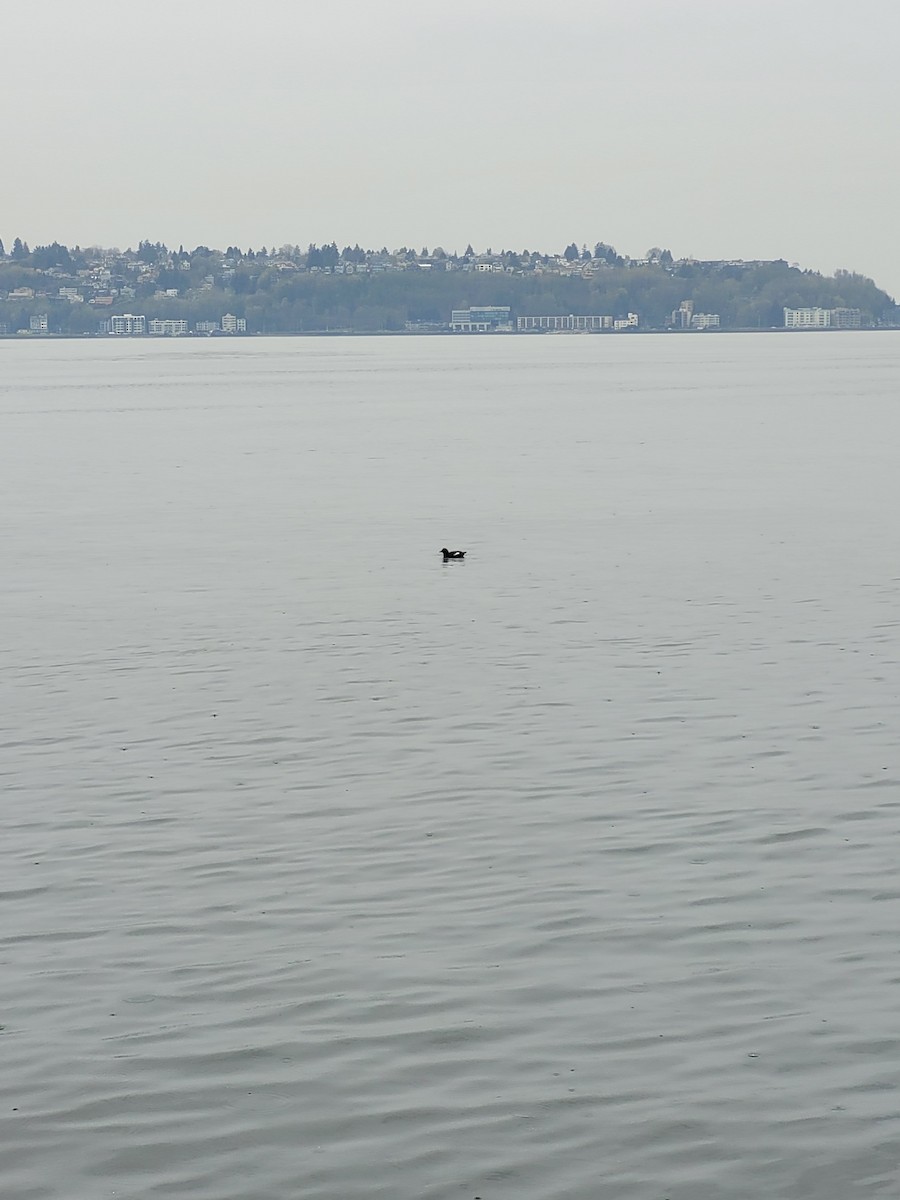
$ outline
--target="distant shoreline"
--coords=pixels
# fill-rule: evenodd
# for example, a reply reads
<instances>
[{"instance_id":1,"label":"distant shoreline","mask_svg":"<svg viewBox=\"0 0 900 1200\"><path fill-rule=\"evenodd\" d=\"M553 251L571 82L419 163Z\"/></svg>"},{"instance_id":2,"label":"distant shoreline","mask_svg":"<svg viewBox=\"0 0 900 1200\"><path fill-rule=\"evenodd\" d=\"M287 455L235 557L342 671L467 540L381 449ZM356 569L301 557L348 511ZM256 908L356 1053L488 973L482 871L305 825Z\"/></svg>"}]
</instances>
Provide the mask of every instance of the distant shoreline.
<instances>
[{"instance_id":1,"label":"distant shoreline","mask_svg":"<svg viewBox=\"0 0 900 1200\"><path fill-rule=\"evenodd\" d=\"M710 337L734 334L840 335L866 333L887 333L900 331L900 326L881 325L856 329L824 328L745 327L739 328L695 330L681 329L644 329L589 331L522 331L465 333L437 330L380 330L376 331L352 330L315 330L292 332L259 332L240 334L212 335L191 333L175 335L87 333L21 332L0 334L0 342L19 341L27 342L74 341L171 343L176 342L228 342L258 340L262 338L284 339L335 338L444 338L458 340L561 338L616 338L641 336Z\"/></svg>"},{"instance_id":2,"label":"distant shoreline","mask_svg":"<svg viewBox=\"0 0 900 1200\"><path fill-rule=\"evenodd\" d=\"M299 336L304 337L438 335L457 333L758 332L783 328L871 328L900 326L900 306L868 277L840 269L828 277L781 260L680 260L655 246L642 260L623 257L605 242L579 248L572 243L560 254L466 249L462 256L435 249L364 250L358 246L284 246L277 250L173 250L160 243L141 242L136 250L71 249L56 243L31 249L17 240L9 256L0 255L0 336Z\"/></svg>"}]
</instances>

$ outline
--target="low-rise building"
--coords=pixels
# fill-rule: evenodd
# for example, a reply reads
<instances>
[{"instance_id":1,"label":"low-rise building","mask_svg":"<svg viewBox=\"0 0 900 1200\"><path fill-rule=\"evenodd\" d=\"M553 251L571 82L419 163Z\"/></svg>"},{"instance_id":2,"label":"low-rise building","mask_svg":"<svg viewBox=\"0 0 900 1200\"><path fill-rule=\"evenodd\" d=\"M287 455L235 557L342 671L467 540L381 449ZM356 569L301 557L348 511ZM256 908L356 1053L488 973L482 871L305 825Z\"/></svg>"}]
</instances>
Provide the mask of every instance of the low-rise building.
<instances>
[{"instance_id":1,"label":"low-rise building","mask_svg":"<svg viewBox=\"0 0 900 1200\"><path fill-rule=\"evenodd\" d=\"M48 314L33 314L29 320L29 332L34 333L47 333L49 328L48 319Z\"/></svg>"},{"instance_id":2,"label":"low-rise building","mask_svg":"<svg viewBox=\"0 0 900 1200\"><path fill-rule=\"evenodd\" d=\"M639 324L638 314L629 312L626 318L615 320L613 327L615 331L625 331L638 328Z\"/></svg>"},{"instance_id":3,"label":"low-rise building","mask_svg":"<svg viewBox=\"0 0 900 1200\"><path fill-rule=\"evenodd\" d=\"M584 331L593 332L612 329L614 324L612 316L604 315L577 315L572 314L565 316L527 316L517 318L516 327L518 332L567 331L577 332Z\"/></svg>"},{"instance_id":4,"label":"low-rise building","mask_svg":"<svg viewBox=\"0 0 900 1200\"><path fill-rule=\"evenodd\" d=\"M511 307L505 306L473 306L467 309L453 310L451 314L450 329L454 332L472 333L477 332L512 331Z\"/></svg>"},{"instance_id":5,"label":"low-rise building","mask_svg":"<svg viewBox=\"0 0 900 1200\"><path fill-rule=\"evenodd\" d=\"M222 332L227 334L246 333L246 319L227 313L221 318L221 326Z\"/></svg>"},{"instance_id":6,"label":"low-rise building","mask_svg":"<svg viewBox=\"0 0 900 1200\"><path fill-rule=\"evenodd\" d=\"M841 308L831 309L831 326L834 328L853 329L857 329L861 328L862 322L861 310L853 308Z\"/></svg>"},{"instance_id":7,"label":"low-rise building","mask_svg":"<svg viewBox=\"0 0 900 1200\"><path fill-rule=\"evenodd\" d=\"M831 311L818 307L793 308L784 307L784 328L800 328L804 329L827 328L831 327Z\"/></svg>"},{"instance_id":8,"label":"low-rise building","mask_svg":"<svg viewBox=\"0 0 900 1200\"><path fill-rule=\"evenodd\" d=\"M187 320L179 319L162 319L152 318L148 324L148 331L150 335L159 336L182 336L188 334L188 324Z\"/></svg>"},{"instance_id":9,"label":"low-rise building","mask_svg":"<svg viewBox=\"0 0 900 1200\"><path fill-rule=\"evenodd\" d=\"M691 319L691 328L698 330L720 329L720 315L711 313L694 313Z\"/></svg>"},{"instance_id":10,"label":"low-rise building","mask_svg":"<svg viewBox=\"0 0 900 1200\"><path fill-rule=\"evenodd\" d=\"M119 336L129 336L142 335L146 333L146 318L142 315L128 314L112 315L109 319L109 334Z\"/></svg>"}]
</instances>

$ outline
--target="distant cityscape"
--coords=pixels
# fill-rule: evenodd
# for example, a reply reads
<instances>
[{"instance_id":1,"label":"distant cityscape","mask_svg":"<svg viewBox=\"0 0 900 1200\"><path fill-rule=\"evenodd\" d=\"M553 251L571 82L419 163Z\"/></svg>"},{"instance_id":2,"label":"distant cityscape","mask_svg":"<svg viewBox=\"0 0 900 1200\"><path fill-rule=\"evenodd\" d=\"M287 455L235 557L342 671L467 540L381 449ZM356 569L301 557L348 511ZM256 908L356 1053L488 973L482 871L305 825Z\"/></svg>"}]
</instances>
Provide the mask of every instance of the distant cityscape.
<instances>
[{"instance_id":1,"label":"distant cityscape","mask_svg":"<svg viewBox=\"0 0 900 1200\"><path fill-rule=\"evenodd\" d=\"M608 243L567 247L556 255L527 250L448 253L441 248L364 250L359 246L283 246L278 249L171 249L161 243L139 242L137 249L69 248L56 242L32 249L17 237L9 254L0 241L0 336L210 337L261 334L374 332L455 334L628 333L639 331L712 332L727 329L839 330L898 326L898 308L869 278L844 270L827 277L780 260L697 260L654 247L639 259L622 256Z\"/></svg>"}]
</instances>

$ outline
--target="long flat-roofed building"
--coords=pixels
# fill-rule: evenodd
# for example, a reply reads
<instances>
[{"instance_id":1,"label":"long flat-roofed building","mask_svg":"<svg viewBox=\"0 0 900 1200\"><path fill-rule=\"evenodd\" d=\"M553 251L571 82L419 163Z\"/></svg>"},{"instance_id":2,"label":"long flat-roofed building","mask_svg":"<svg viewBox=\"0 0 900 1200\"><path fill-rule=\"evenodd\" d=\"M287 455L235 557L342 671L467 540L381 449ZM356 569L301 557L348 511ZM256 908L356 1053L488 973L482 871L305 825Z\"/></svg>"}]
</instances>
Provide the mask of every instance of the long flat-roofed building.
<instances>
[{"instance_id":1,"label":"long flat-roofed building","mask_svg":"<svg viewBox=\"0 0 900 1200\"><path fill-rule=\"evenodd\" d=\"M477 332L508 331L512 329L511 309L507 306L474 306L461 310L453 310L451 314L450 329L454 332Z\"/></svg>"},{"instance_id":2,"label":"long flat-roofed building","mask_svg":"<svg viewBox=\"0 0 900 1200\"><path fill-rule=\"evenodd\" d=\"M148 331L151 335L160 336L182 336L188 334L188 324L187 320L179 319L164 319L152 318L149 322Z\"/></svg>"},{"instance_id":3,"label":"long flat-roofed building","mask_svg":"<svg viewBox=\"0 0 900 1200\"><path fill-rule=\"evenodd\" d=\"M831 324L831 311L817 307L811 307L792 309L785 306L784 310L784 328L829 328Z\"/></svg>"},{"instance_id":4,"label":"long flat-roofed building","mask_svg":"<svg viewBox=\"0 0 900 1200\"><path fill-rule=\"evenodd\" d=\"M860 329L862 324L862 315L860 309L840 307L830 310L817 307L792 309L784 307L784 328L800 328L804 329L815 328Z\"/></svg>"},{"instance_id":5,"label":"long flat-roofed building","mask_svg":"<svg viewBox=\"0 0 900 1200\"><path fill-rule=\"evenodd\" d=\"M517 318L516 326L518 332L599 331L613 328L613 317L606 315L578 315L571 314L564 316L529 316Z\"/></svg>"}]
</instances>

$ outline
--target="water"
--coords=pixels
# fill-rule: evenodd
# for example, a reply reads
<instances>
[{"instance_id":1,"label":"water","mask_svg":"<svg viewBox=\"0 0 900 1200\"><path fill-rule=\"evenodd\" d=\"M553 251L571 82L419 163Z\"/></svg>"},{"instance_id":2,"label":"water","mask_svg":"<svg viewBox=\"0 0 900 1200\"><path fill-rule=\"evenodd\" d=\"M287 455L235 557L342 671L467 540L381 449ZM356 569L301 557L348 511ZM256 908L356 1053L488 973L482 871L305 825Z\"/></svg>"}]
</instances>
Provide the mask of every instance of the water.
<instances>
[{"instance_id":1,"label":"water","mask_svg":"<svg viewBox=\"0 0 900 1200\"><path fill-rule=\"evenodd\" d=\"M898 336L897 334L6 343L0 346L0 774L4 868L0 880L0 1192L11 1200L371 1200L719 1200L894 1197L900 1192L900 897L895 864L900 824L897 402ZM466 562L442 564L440 546L468 548Z\"/></svg>"}]
</instances>

